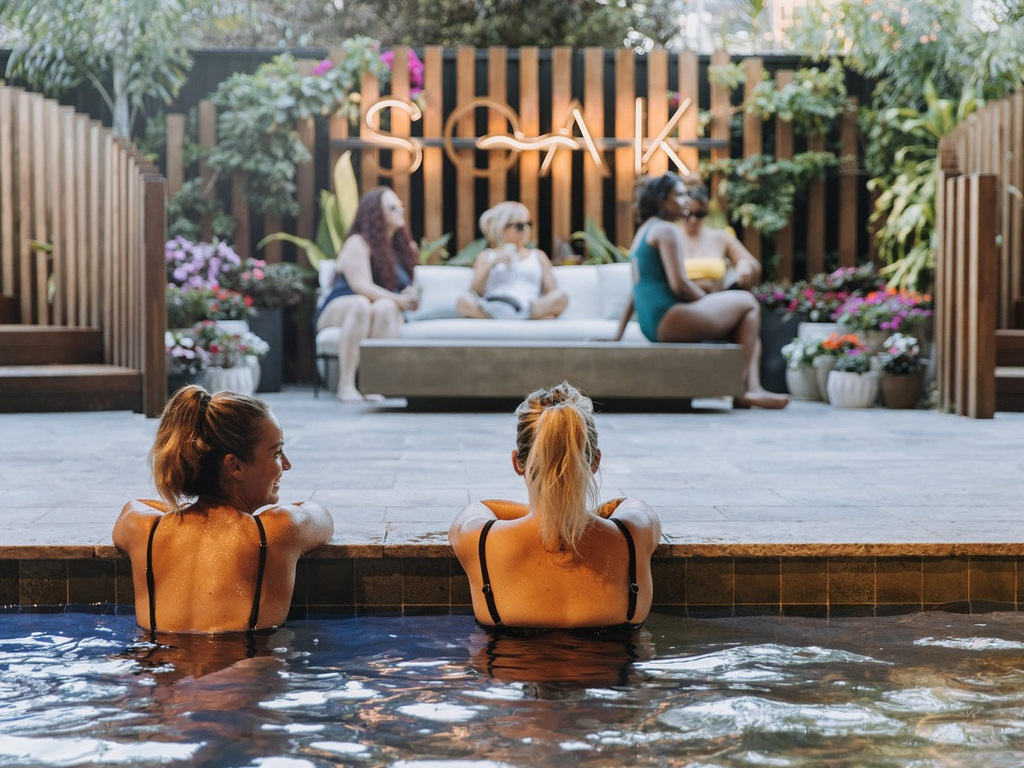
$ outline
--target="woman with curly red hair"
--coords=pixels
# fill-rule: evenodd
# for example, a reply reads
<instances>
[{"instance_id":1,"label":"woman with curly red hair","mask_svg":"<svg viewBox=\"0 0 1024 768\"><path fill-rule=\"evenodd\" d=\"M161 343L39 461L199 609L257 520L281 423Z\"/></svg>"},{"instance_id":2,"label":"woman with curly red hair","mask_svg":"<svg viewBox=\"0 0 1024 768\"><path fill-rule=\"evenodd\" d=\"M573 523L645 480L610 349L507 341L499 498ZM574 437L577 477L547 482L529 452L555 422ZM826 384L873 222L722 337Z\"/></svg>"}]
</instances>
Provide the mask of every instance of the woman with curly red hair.
<instances>
[{"instance_id":1,"label":"woman with curly red hair","mask_svg":"<svg viewBox=\"0 0 1024 768\"><path fill-rule=\"evenodd\" d=\"M393 338L399 336L399 326L405 321L401 312L415 310L418 304L412 284L414 266L418 259L418 249L407 226L403 205L396 193L387 187L373 189L363 196L345 241L337 257L334 288L324 303L316 321L317 332L329 327L339 327L341 331L338 351L339 365L338 398L344 402L356 402L368 399L356 388L356 375L359 363L359 344L365 338Z\"/></svg>"}]
</instances>

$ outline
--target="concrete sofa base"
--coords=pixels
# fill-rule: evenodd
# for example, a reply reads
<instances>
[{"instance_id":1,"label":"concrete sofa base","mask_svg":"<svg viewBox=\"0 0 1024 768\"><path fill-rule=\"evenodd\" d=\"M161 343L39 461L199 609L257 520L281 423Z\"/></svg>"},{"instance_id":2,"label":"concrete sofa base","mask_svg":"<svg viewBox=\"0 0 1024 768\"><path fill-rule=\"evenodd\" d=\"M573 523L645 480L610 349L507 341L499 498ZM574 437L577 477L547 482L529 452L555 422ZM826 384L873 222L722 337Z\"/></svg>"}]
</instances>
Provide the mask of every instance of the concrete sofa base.
<instances>
[{"instance_id":1,"label":"concrete sofa base","mask_svg":"<svg viewBox=\"0 0 1024 768\"><path fill-rule=\"evenodd\" d=\"M414 399L487 398L520 398L534 389L567 380L595 399L672 400L725 396L737 397L743 395L743 355L741 346L729 343L665 344L570 341L505 341L374 339L362 342L359 384L361 391Z\"/></svg>"}]
</instances>

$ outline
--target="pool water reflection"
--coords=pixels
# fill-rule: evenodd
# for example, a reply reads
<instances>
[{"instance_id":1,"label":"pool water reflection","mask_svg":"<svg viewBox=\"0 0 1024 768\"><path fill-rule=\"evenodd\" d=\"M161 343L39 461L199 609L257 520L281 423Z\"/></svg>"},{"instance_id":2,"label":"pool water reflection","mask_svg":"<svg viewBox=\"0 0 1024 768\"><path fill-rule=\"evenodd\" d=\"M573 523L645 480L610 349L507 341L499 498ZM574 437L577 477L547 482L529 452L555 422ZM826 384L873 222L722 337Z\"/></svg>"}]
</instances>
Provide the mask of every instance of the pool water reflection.
<instances>
[{"instance_id":1,"label":"pool water reflection","mask_svg":"<svg viewBox=\"0 0 1024 768\"><path fill-rule=\"evenodd\" d=\"M493 636L465 616L362 617L296 623L257 640L254 654L244 638L164 638L155 646L134 627L134 617L75 613L0 615L0 765L209 764L228 766L559 766L686 765L717 766L875 766L1020 765L1024 759L1024 648L1019 617L1008 613L969 615L936 612L882 618L818 619L759 617L698 620L654 613L641 631L592 637L560 632L529 638Z\"/></svg>"}]
</instances>

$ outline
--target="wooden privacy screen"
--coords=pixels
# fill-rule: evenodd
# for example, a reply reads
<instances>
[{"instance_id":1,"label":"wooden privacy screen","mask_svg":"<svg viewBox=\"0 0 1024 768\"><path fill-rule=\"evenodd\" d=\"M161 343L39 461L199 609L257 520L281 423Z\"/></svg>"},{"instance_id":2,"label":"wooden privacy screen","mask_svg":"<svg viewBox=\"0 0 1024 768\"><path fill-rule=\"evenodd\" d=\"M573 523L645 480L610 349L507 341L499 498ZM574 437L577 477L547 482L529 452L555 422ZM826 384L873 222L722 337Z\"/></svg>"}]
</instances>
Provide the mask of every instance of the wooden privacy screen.
<instances>
[{"instance_id":1,"label":"wooden privacy screen","mask_svg":"<svg viewBox=\"0 0 1024 768\"><path fill-rule=\"evenodd\" d=\"M144 412L156 416L165 401L166 373L164 356L166 185L154 166L143 160L129 142L116 139L108 128L52 100L0 83L0 294L14 298L21 324L102 328L106 363L136 369L144 375Z\"/></svg>"},{"instance_id":2,"label":"wooden privacy screen","mask_svg":"<svg viewBox=\"0 0 1024 768\"><path fill-rule=\"evenodd\" d=\"M1021 191L1024 187L1024 90L989 105L966 119L939 144L940 169L937 190L937 249L935 283L935 327L937 378L941 406L958 414L989 419L995 411L997 329L1013 329L1024 286L1024 222Z\"/></svg>"},{"instance_id":3,"label":"wooden privacy screen","mask_svg":"<svg viewBox=\"0 0 1024 768\"><path fill-rule=\"evenodd\" d=\"M360 93L364 119L355 127L333 118L319 144L312 122L300 127L300 138L320 164L330 167L346 148L354 149L361 190L387 183L405 200L415 235L433 240L450 231L452 252L478 236L477 219L486 208L507 199L519 199L531 210L540 247L552 254L592 217L617 244L628 245L633 235L632 201L636 176L677 168L670 154L694 171L699 157L721 158L730 156L730 120L735 109L729 89L700 82L700 63L696 53L655 50L641 57L628 50L504 48L445 50L432 46L424 49L424 106L420 120L401 106L386 107L391 126L375 136L366 120L366 111L386 97L405 103L409 97L408 48L395 49L395 77L384 95L375 79L365 78ZM826 269L826 250L838 250L840 266L850 266L862 261L858 204L856 111L850 106L837 139L844 161L835 184L818 183L808 195L808 209L799 211L800 233L788 228L778 235L779 278L800 278ZM242 254L251 253L252 238L283 228L279 218L253 222L242 193L244 180L232 179L230 210L237 222L235 245ZM317 220L315 177L329 178L322 165L316 174L306 167L297 177L301 216L284 227L298 235L312 238ZM167 173L172 197L183 181L181 152L185 121L182 115L168 116ZM744 115L742 155L760 154L765 126L755 117ZM211 147L216 141L216 113L211 103L202 102L198 111L200 143ZM766 126L776 131L776 155L789 158L797 151L790 124ZM742 238L755 255L770 257L758 232L746 231ZM763 60L752 58L743 64L750 87L761 79ZM699 109L713 113L708 138L697 139ZM385 148L380 135L416 143L410 150ZM279 242L262 255L272 261L283 258ZM835 227L826 226L826 203L837 214ZM793 79L793 72L776 73L779 88ZM807 142L809 149L824 149L824 138ZM711 62L728 63L728 54L718 52ZM807 254L804 260L793 259L795 247ZM489 134L494 148L480 148Z\"/></svg>"}]
</instances>

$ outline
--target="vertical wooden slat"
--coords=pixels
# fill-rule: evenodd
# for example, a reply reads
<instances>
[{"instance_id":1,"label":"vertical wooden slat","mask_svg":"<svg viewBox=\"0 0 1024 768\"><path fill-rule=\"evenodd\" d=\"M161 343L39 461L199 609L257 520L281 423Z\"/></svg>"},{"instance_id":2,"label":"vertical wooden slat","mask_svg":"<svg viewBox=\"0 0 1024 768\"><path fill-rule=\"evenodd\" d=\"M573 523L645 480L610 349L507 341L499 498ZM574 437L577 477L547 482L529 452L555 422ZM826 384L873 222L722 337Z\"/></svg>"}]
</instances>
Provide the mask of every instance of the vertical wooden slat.
<instances>
[{"instance_id":1,"label":"vertical wooden slat","mask_svg":"<svg viewBox=\"0 0 1024 768\"><path fill-rule=\"evenodd\" d=\"M1010 252L1017 255L1011 263L1010 278L1012 301L1016 304L1024 295L1024 90L1018 90L1012 98L1010 122L1012 129L1012 142L1013 152L1009 177L1009 182L1016 190L1021 191L1020 195L1014 194L1008 202L1007 207L1010 214ZM1022 321L1015 317L1014 322L1016 326Z\"/></svg>"},{"instance_id":2,"label":"vertical wooden slat","mask_svg":"<svg viewBox=\"0 0 1024 768\"><path fill-rule=\"evenodd\" d=\"M744 110L743 117L743 149L745 157L763 154L763 138L762 131L763 121L755 115ZM758 57L752 57L745 60L744 64L745 78L745 92L744 101L749 100L755 87L761 82L761 74L763 70L763 60ZM762 239L760 231L752 227L743 227L743 243L750 252L758 261L762 261Z\"/></svg>"},{"instance_id":3,"label":"vertical wooden slat","mask_svg":"<svg viewBox=\"0 0 1024 768\"><path fill-rule=\"evenodd\" d=\"M502 104L507 103L507 49L503 47L490 47L488 51L488 98ZM490 172L488 176L488 205L493 206L507 199L507 171L503 153L491 152L489 156ZM488 124L487 128L489 133L503 133L511 132L506 118L494 109L488 111Z\"/></svg>"},{"instance_id":4,"label":"vertical wooden slat","mask_svg":"<svg viewBox=\"0 0 1024 768\"><path fill-rule=\"evenodd\" d=\"M519 115L521 129L527 137L539 135L540 129L539 64L539 50L535 47L525 47L520 49L520 73L519 82L520 92ZM540 157L538 152L526 152L519 155L520 200L530 211L539 215L539 181Z\"/></svg>"},{"instance_id":5,"label":"vertical wooden slat","mask_svg":"<svg viewBox=\"0 0 1024 768\"><path fill-rule=\"evenodd\" d=\"M948 411L952 404L953 379L952 374L952 355L953 331L956 315L953 291L954 261L953 256L955 245L953 234L955 227L955 186L952 181L960 173L955 167L955 158L947 157L949 165L938 169L936 193L936 229L937 233L936 262L934 285L934 308L933 329L936 378L941 411ZM940 161L944 153L940 151Z\"/></svg>"},{"instance_id":6,"label":"vertical wooden slat","mask_svg":"<svg viewBox=\"0 0 1024 768\"><path fill-rule=\"evenodd\" d=\"M145 306L143 341L146 356L143 364L144 376L143 411L150 418L156 417L163 408L166 392L166 357L163 350L163 335L166 322L165 287L166 283L163 248L167 233L166 208L165 203L167 187L163 179L155 175L150 175L145 178L144 191L144 266L143 291L147 299Z\"/></svg>"},{"instance_id":7,"label":"vertical wooden slat","mask_svg":"<svg viewBox=\"0 0 1024 768\"><path fill-rule=\"evenodd\" d=\"M250 215L250 208L246 195L247 173L238 170L231 177L231 210L234 221L233 240L236 251L243 256L249 255L252 247L251 238L251 231L252 225Z\"/></svg>"},{"instance_id":8,"label":"vertical wooden slat","mask_svg":"<svg viewBox=\"0 0 1024 768\"><path fill-rule=\"evenodd\" d=\"M298 122L297 131L300 141L310 154L310 161L302 164L296 169L296 191L299 210L296 222L296 234L301 237L312 240L315 236L315 222L316 208L315 199L316 185L313 161L316 155L315 125L312 117ZM248 252L247 244L242 252Z\"/></svg>"},{"instance_id":9,"label":"vertical wooden slat","mask_svg":"<svg viewBox=\"0 0 1024 768\"><path fill-rule=\"evenodd\" d=\"M357 176L360 180L362 194L380 185L380 178L377 172L380 162L380 151L372 148L364 148L360 151L361 169ZM358 130L358 135L362 138L367 138L368 132L365 119L366 109L379 99L380 87L377 78L370 74L363 75L361 86L361 103Z\"/></svg>"},{"instance_id":10,"label":"vertical wooden slat","mask_svg":"<svg viewBox=\"0 0 1024 768\"><path fill-rule=\"evenodd\" d=\"M47 103L43 98L36 98L33 103L33 172L35 179L33 190L33 225L32 238L41 243L49 243L50 235L47 217L49 182L47 170L47 160L50 150L51 132L47 114ZM49 325L52 321L49 313L46 293L49 268L47 253L38 250L33 253L32 262L33 281L35 292L33 302L35 306L35 323Z\"/></svg>"},{"instance_id":11,"label":"vertical wooden slat","mask_svg":"<svg viewBox=\"0 0 1024 768\"><path fill-rule=\"evenodd\" d=\"M334 141L349 138L349 122L336 113L329 118L328 130L330 147L329 152L329 190L334 192L334 177L333 170L344 150L335 146ZM344 49L337 47L331 47L327 56L334 65L338 65L344 60L345 54Z\"/></svg>"},{"instance_id":12,"label":"vertical wooden slat","mask_svg":"<svg viewBox=\"0 0 1024 768\"><path fill-rule=\"evenodd\" d=\"M101 279L104 264L103 249L105 242L103 226L105 219L104 201L105 197L105 179L101 125L94 121L89 123L88 148L90 173L88 182L89 186L89 199L88 210L89 234L87 242L89 266L89 295L88 324L97 327L101 325L101 308L105 303L105 296Z\"/></svg>"},{"instance_id":13,"label":"vertical wooden slat","mask_svg":"<svg viewBox=\"0 0 1024 768\"><path fill-rule=\"evenodd\" d=\"M442 147L426 147L424 151L422 180L424 192L424 229L427 239L432 241L442 236L444 232L444 208L443 179L444 157ZM443 50L436 46L428 46L424 52L424 83L426 99L426 106L423 119L423 135L425 140L437 139L443 136Z\"/></svg>"},{"instance_id":14,"label":"vertical wooden slat","mask_svg":"<svg viewBox=\"0 0 1024 768\"><path fill-rule=\"evenodd\" d=\"M15 277L17 260L15 248L17 220L15 213L16 187L15 188L17 155L15 151L14 135L16 118L15 111L15 96L19 91L3 85L0 89L0 295L14 296L16 291Z\"/></svg>"},{"instance_id":15,"label":"vertical wooden slat","mask_svg":"<svg viewBox=\"0 0 1024 768\"><path fill-rule=\"evenodd\" d=\"M791 220L785 227L776 234L775 241L776 252L779 257L776 275L777 279L791 281L795 279L794 266L794 228ZM775 139L776 157L785 160L791 160L794 154L794 136L792 123L776 118L775 123ZM776 89L782 90L794 81L794 72L790 70L780 70L775 75Z\"/></svg>"},{"instance_id":16,"label":"vertical wooden slat","mask_svg":"<svg viewBox=\"0 0 1024 768\"><path fill-rule=\"evenodd\" d=\"M393 72L391 86L391 96L398 99L408 100L410 91L409 52L408 47L395 47L394 52ZM393 189L407 207L410 203L411 179L410 174L403 170L397 173L392 172L391 183ZM391 110L391 133L405 137L410 136L411 124L409 116L404 110ZM408 165L408 158L405 152L392 151L391 167L405 169Z\"/></svg>"},{"instance_id":17,"label":"vertical wooden slat","mask_svg":"<svg viewBox=\"0 0 1024 768\"><path fill-rule=\"evenodd\" d=\"M967 239L969 228L966 223L969 211L967 196L967 176L960 176L953 180L954 185L956 233L953 250L953 267L954 297L953 304L957 309L957 321L954 327L952 365L954 374L953 391L953 402L954 412L963 415L967 410L968 383L966 379L967 369L967 320L964 314L969 294L973 287L968 284L967 256L968 244Z\"/></svg>"},{"instance_id":18,"label":"vertical wooden slat","mask_svg":"<svg viewBox=\"0 0 1024 768\"><path fill-rule=\"evenodd\" d=\"M266 244L263 251L262 258L269 263L279 263L283 261L283 248L282 241L276 240ZM276 213L266 213L263 218L263 224L265 233L274 233L283 231L284 227L282 217Z\"/></svg>"},{"instance_id":19,"label":"vertical wooden slat","mask_svg":"<svg viewBox=\"0 0 1024 768\"><path fill-rule=\"evenodd\" d=\"M473 167L475 163L475 149L465 149L457 152L461 160L456 175L455 201L456 207L456 230L458 247L462 247L475 238L476 220ZM475 96L475 66L476 50L472 47L465 46L458 48L456 56L456 102L461 105L471 102ZM467 111L458 122L454 135L461 138L471 138L475 136L475 111Z\"/></svg>"},{"instance_id":20,"label":"vertical wooden slat","mask_svg":"<svg viewBox=\"0 0 1024 768\"><path fill-rule=\"evenodd\" d=\"M78 236L76 209L76 176L81 174L75 140L75 113L71 107L61 108L61 128L62 160L60 190L62 200L54 218L63 222L63 243L61 256L64 285L58 287L62 296L63 312L62 323L73 327L78 313L77 298L81 291L77 282L77 267L79 259Z\"/></svg>"},{"instance_id":21,"label":"vertical wooden slat","mask_svg":"<svg viewBox=\"0 0 1024 768\"><path fill-rule=\"evenodd\" d=\"M699 118L699 60L696 51L683 51L678 54L678 89L680 105L690 99L690 105L680 118L678 135L685 140L692 140L697 137ZM692 173L698 172L699 155L696 146L683 146L678 152L680 159Z\"/></svg>"},{"instance_id":22,"label":"vertical wooden slat","mask_svg":"<svg viewBox=\"0 0 1024 768\"><path fill-rule=\"evenodd\" d=\"M636 174L635 166L639 159L635 157L636 151L633 147L621 147L616 149L614 154L615 194L615 225L614 238L617 242L626 243L631 242L634 226L632 200ZM629 49L620 49L615 51L615 116L614 125L615 135L619 137L634 136L637 129L636 117L635 61L633 52Z\"/></svg>"},{"instance_id":23,"label":"vertical wooden slat","mask_svg":"<svg viewBox=\"0 0 1024 768\"><path fill-rule=\"evenodd\" d=\"M724 142L726 146L711 148L710 155L712 161L730 158L730 134L731 94L728 88L713 84L710 91L711 109L711 115L710 138L718 142ZM730 62L729 54L723 50L715 50L711 58L711 65L716 67L725 65ZM717 198L723 213L728 213L728 207L727 200L719 198L717 190L718 181L717 176L709 180L711 196Z\"/></svg>"},{"instance_id":24,"label":"vertical wooden slat","mask_svg":"<svg viewBox=\"0 0 1024 768\"><path fill-rule=\"evenodd\" d=\"M104 214L103 232L104 230L103 267L100 273L103 281L103 291L105 299L101 306L101 324L104 334L105 363L109 363L113 360L115 336L112 321L117 300L116 284L117 256L118 241L115 236L116 228L117 201L114 187L116 176L115 170L117 161L113 137L106 130L102 137L104 162L103 174Z\"/></svg>"},{"instance_id":25,"label":"vertical wooden slat","mask_svg":"<svg viewBox=\"0 0 1024 768\"><path fill-rule=\"evenodd\" d=\"M823 179L810 182L807 191L807 273L809 276L825 271L825 234L826 189ZM809 151L822 152L826 150L826 141L824 136L809 136L807 142Z\"/></svg>"},{"instance_id":26,"label":"vertical wooden slat","mask_svg":"<svg viewBox=\"0 0 1024 768\"><path fill-rule=\"evenodd\" d=\"M573 156L570 150L562 149L555 152L550 166L552 198L551 212L552 230L552 250L556 253L560 242L569 243L572 230L571 224L572 204L572 172ZM565 47L557 47L552 50L552 129L561 127L570 107L572 99L571 85L572 81L572 49ZM541 212L534 209L530 212L536 222Z\"/></svg>"},{"instance_id":27,"label":"vertical wooden slat","mask_svg":"<svg viewBox=\"0 0 1024 768\"><path fill-rule=\"evenodd\" d=\"M592 136L605 136L604 117L604 49L591 47L584 50L584 86L583 101L584 119ZM598 226L603 226L604 180L600 170L590 158L586 157L583 161L583 203L584 219L592 219Z\"/></svg>"},{"instance_id":28,"label":"vertical wooden slat","mask_svg":"<svg viewBox=\"0 0 1024 768\"><path fill-rule=\"evenodd\" d=\"M1006 185L1009 179L1013 153L1012 144L1012 128L1010 123L1012 111L1010 100L1005 99L998 102L998 113L996 128L998 132L998 143L995 172L999 180L998 225L1001 243L999 247L999 267L997 287L999 293L998 328L1009 328L1013 326L1013 311L1012 270L1013 254L1010 250L1011 240L1011 211L1013 199Z\"/></svg>"},{"instance_id":29,"label":"vertical wooden slat","mask_svg":"<svg viewBox=\"0 0 1024 768\"><path fill-rule=\"evenodd\" d=\"M967 321L971 347L967 368L969 409L967 415L973 418L993 418L995 411L995 384L998 256L995 239L998 231L996 212L997 198L997 177L993 174L972 174L968 180L970 203L968 226L968 263L969 283L972 288L969 297Z\"/></svg>"},{"instance_id":30,"label":"vertical wooden slat","mask_svg":"<svg viewBox=\"0 0 1024 768\"><path fill-rule=\"evenodd\" d=\"M168 197L172 199L177 194L184 182L184 170L183 151L186 134L186 114L168 114L166 118L166 158L167 192Z\"/></svg>"},{"instance_id":31,"label":"vertical wooden slat","mask_svg":"<svg viewBox=\"0 0 1024 768\"><path fill-rule=\"evenodd\" d=\"M22 323L34 323L32 280L32 254L28 239L34 236L33 227L33 154L31 150L33 133L32 116L34 99L40 97L22 92L17 95L17 135L16 140L18 160L18 189L19 201L18 212L19 222L18 239L15 246L19 254L17 295L19 299L20 319Z\"/></svg>"},{"instance_id":32,"label":"vertical wooden slat","mask_svg":"<svg viewBox=\"0 0 1024 768\"><path fill-rule=\"evenodd\" d=\"M858 253L858 177L857 156L858 144L857 111L858 100L853 96L842 118L840 140L839 198L838 203L839 263L843 268L856 266Z\"/></svg>"},{"instance_id":33,"label":"vertical wooden slat","mask_svg":"<svg viewBox=\"0 0 1024 768\"><path fill-rule=\"evenodd\" d=\"M647 129L646 134L649 140L655 139L667 122L669 115L668 92L668 52L663 48L658 47L653 49L647 56ZM656 151L650 158L647 164L647 173L651 175L662 175L669 169L669 160L663 151Z\"/></svg>"},{"instance_id":34,"label":"vertical wooden slat","mask_svg":"<svg viewBox=\"0 0 1024 768\"><path fill-rule=\"evenodd\" d=\"M200 100L198 107L198 121L199 142L203 149L208 151L216 146L217 130L217 112L216 107L211 100ZM215 197L215 191L212 184L213 172L204 159L200 164L200 176L202 180L202 187L204 195L212 201ZM213 240L212 218L207 215L201 220L201 236L204 241Z\"/></svg>"},{"instance_id":35,"label":"vertical wooden slat","mask_svg":"<svg viewBox=\"0 0 1024 768\"><path fill-rule=\"evenodd\" d=\"M89 228L88 205L88 186L93 170L89 163L88 139L89 133L89 120L86 115L78 114L75 120L75 142L77 161L77 170L75 176L75 207L71 215L75 217L77 240L76 285L78 290L75 326L85 326L89 325L88 306L88 282L89 278L88 261L88 234Z\"/></svg>"}]
</instances>

